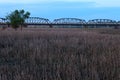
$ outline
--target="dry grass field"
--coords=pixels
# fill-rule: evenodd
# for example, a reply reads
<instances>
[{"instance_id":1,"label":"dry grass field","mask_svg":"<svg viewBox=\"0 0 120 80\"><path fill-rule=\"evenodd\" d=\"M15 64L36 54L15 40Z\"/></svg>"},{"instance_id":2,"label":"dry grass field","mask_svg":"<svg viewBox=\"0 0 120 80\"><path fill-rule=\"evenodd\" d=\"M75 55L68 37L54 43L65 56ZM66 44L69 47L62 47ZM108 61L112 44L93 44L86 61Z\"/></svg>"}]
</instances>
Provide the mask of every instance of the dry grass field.
<instances>
[{"instance_id":1,"label":"dry grass field","mask_svg":"<svg viewBox=\"0 0 120 80\"><path fill-rule=\"evenodd\" d=\"M120 80L120 30L110 29L93 29L65 28L27 28L22 31L19 30L15 31L11 29L1 30L0 31L0 80Z\"/></svg>"}]
</instances>

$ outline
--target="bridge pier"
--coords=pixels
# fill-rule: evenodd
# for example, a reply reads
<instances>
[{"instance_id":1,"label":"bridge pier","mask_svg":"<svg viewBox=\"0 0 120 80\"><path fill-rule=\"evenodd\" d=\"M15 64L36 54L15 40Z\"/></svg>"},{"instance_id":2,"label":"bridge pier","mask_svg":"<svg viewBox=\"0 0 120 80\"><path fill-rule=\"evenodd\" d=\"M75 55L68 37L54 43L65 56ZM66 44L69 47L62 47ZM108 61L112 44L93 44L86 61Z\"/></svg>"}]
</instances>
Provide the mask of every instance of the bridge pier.
<instances>
[{"instance_id":1,"label":"bridge pier","mask_svg":"<svg viewBox=\"0 0 120 80\"><path fill-rule=\"evenodd\" d=\"M51 28L53 28L53 25L51 24L48 26Z\"/></svg>"},{"instance_id":2,"label":"bridge pier","mask_svg":"<svg viewBox=\"0 0 120 80\"><path fill-rule=\"evenodd\" d=\"M109 28L109 25L107 25L107 28Z\"/></svg>"},{"instance_id":3,"label":"bridge pier","mask_svg":"<svg viewBox=\"0 0 120 80\"><path fill-rule=\"evenodd\" d=\"M84 28L84 25L81 25L81 28Z\"/></svg>"},{"instance_id":4,"label":"bridge pier","mask_svg":"<svg viewBox=\"0 0 120 80\"><path fill-rule=\"evenodd\" d=\"M94 28L97 28L96 24L95 26L94 24Z\"/></svg>"}]
</instances>

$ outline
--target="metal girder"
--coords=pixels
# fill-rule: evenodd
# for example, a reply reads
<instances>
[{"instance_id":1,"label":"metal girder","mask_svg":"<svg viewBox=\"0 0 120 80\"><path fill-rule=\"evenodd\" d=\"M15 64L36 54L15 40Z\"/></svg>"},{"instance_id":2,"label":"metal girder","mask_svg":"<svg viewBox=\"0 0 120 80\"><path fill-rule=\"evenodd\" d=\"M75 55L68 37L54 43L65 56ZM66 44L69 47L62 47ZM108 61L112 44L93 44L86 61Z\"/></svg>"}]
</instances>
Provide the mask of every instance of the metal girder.
<instances>
[{"instance_id":1,"label":"metal girder","mask_svg":"<svg viewBox=\"0 0 120 80\"><path fill-rule=\"evenodd\" d=\"M116 23L116 21L115 20L105 19L92 19L94 20L89 20L88 23L97 23L95 24L100 23L102 24L103 23Z\"/></svg>"},{"instance_id":2,"label":"metal girder","mask_svg":"<svg viewBox=\"0 0 120 80\"><path fill-rule=\"evenodd\" d=\"M79 24L86 23L86 21L82 19L74 18L59 18L61 19L56 19L52 22L56 24L62 24L60 23L65 24Z\"/></svg>"},{"instance_id":3,"label":"metal girder","mask_svg":"<svg viewBox=\"0 0 120 80\"><path fill-rule=\"evenodd\" d=\"M49 19L42 18L36 17L31 17L27 19L26 18L25 23L32 24L46 24L50 23Z\"/></svg>"}]
</instances>

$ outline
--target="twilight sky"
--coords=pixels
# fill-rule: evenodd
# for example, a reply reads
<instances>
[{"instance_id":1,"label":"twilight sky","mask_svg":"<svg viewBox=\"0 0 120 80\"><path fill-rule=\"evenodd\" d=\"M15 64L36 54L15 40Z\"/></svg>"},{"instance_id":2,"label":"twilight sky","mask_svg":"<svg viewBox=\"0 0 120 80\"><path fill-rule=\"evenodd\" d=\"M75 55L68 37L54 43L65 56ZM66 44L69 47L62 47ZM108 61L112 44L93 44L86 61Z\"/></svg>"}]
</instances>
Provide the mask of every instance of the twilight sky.
<instances>
[{"instance_id":1,"label":"twilight sky","mask_svg":"<svg viewBox=\"0 0 120 80\"><path fill-rule=\"evenodd\" d=\"M120 0L0 0L0 17L4 17L12 11L14 11L16 9L23 9L30 12L32 17L38 17L47 18L51 20L58 18L63 18L63 17L67 18L69 17L74 18L78 18L87 20L100 18L101 19L109 19L120 20Z\"/></svg>"}]
</instances>

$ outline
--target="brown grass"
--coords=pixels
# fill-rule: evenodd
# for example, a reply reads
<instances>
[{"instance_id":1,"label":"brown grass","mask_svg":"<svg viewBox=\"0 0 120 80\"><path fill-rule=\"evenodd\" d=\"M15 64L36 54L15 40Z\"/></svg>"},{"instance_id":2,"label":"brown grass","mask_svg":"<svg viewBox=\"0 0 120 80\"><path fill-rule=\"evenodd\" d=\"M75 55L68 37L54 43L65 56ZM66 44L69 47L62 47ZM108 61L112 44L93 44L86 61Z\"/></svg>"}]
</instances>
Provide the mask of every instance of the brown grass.
<instances>
[{"instance_id":1,"label":"brown grass","mask_svg":"<svg viewBox=\"0 0 120 80\"><path fill-rule=\"evenodd\" d=\"M115 33L115 29L110 29L116 34L112 35L110 32L109 34L109 29L97 30L99 29L70 29L56 28L50 29L51 28L32 29L34 28L28 29L27 28L22 31L15 31L10 29L8 30L0 31L0 80L120 80L120 36L119 31ZM102 33L102 32L102 31L106 33Z\"/></svg>"}]
</instances>

